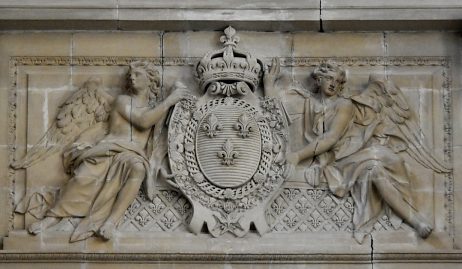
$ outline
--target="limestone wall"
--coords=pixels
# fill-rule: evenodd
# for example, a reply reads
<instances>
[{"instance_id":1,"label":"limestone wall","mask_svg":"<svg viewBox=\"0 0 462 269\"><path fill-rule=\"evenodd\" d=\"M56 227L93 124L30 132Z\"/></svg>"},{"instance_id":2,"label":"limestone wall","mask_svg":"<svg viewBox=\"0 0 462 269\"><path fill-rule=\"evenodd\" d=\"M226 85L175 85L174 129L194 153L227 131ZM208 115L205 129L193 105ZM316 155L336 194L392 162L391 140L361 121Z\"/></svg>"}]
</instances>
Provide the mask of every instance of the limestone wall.
<instances>
[{"instance_id":1,"label":"limestone wall","mask_svg":"<svg viewBox=\"0 0 462 269\"><path fill-rule=\"evenodd\" d=\"M109 1L20 1L1 1L0 7L0 137L0 231L3 247L0 251L0 268L15 268L206 268L459 268L461 263L462 229L462 111L462 44L460 26L462 5L457 1L424 1L373 3L362 1L268 1L220 3L211 1L180 2L170 1ZM283 91L295 88L313 88L310 74L317 65L328 60L335 62L347 70L347 86L353 94L366 87L370 73L384 75L398 84L416 115L428 145L437 158L452 164L453 172L443 175L434 173L405 156L417 180L411 182L411 194L418 210L430 220L435 230L428 239L420 239L407 224L395 231L386 218L377 222L375 232L359 245L351 236L351 201L337 199L326 189L313 189L304 182L285 182L280 193L271 200L266 211L272 231L261 238L256 232L242 239L229 235L214 239L205 233L195 236L187 228L192 208L182 193L161 182L156 183L158 201L148 202L141 193L126 214L123 226L111 242L93 238L74 244L67 243L69 230L65 225L52 233L35 236L28 235L25 229L35 218L30 214L14 213L14 208L27 194L59 189L70 177L64 173L61 154L55 154L45 161L26 169L16 170L10 166L38 141L53 123L60 105L92 76L102 77L104 87L116 95L125 88L128 64L136 60L152 61L160 71L162 91L167 91L178 79L199 96L200 90L194 77L195 65L207 52L221 48L219 37L227 25L235 27L240 37L239 47L270 65L272 57L279 57L281 62L281 77L276 85ZM303 105L288 95L282 98L291 110ZM308 213L299 210L304 198L310 200L312 207ZM320 226L313 225L314 212L319 212ZM345 219L339 224L339 213Z\"/></svg>"}]
</instances>

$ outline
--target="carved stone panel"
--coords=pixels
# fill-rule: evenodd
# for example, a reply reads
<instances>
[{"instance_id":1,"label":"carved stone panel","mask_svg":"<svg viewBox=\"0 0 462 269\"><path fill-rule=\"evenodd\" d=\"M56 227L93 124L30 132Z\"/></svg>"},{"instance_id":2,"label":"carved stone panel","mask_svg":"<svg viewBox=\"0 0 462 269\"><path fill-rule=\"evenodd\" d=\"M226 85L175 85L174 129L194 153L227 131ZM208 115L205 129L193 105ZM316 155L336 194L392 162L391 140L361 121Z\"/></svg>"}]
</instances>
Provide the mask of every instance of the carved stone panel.
<instances>
[{"instance_id":1,"label":"carved stone panel","mask_svg":"<svg viewBox=\"0 0 462 269\"><path fill-rule=\"evenodd\" d=\"M289 253L313 251L318 243L328 251L339 252L352 248L369 257L371 244L389 253L398 243L400 248L426 250L452 248L455 229L454 174L451 165L455 156L453 144L451 73L453 69L450 57L420 56L373 56L331 57L277 55L260 58L255 39L250 47L232 28L227 28L223 37L214 36L216 44L203 55L160 57L66 56L57 57L19 56L10 58L9 121L8 127L10 167L8 173L11 191L11 236L5 239L5 248L17 249L19 242L28 242L31 250L56 250L64 245L73 251L95 251L99 247L123 252L132 247L138 250L145 246L147 252L174 251L176 241L198 244L198 251L211 242L230 242L231 247L246 242L255 247L244 249L258 253ZM72 214L42 230L43 235L31 236L38 230L29 228L39 221L42 228L50 223L40 222L62 198L64 189L82 169L79 162L85 158L89 167L99 157L93 151L112 137L105 137L92 144L56 141L49 135L54 125L66 126L67 115L97 114L105 124L107 113L114 113L114 103L104 111L98 107L91 109L90 102L104 103L111 98L126 98L125 108L130 114L123 124L133 137L140 130L146 130L146 142L140 150L124 145L122 151L112 146L96 152L109 158L110 167L121 157L132 171L142 164L140 185L130 192L119 220L112 224L112 233L92 228L85 238L72 235L85 224L86 215ZM134 93L125 91L136 85L135 72L144 69L152 91L158 90L155 97L139 102ZM47 149L44 156L34 157L34 144ZM95 180L109 186L115 181L99 175ZM145 114L136 122L137 113L154 113L151 124L146 123L152 114ZM291 246L269 247L285 240L291 242ZM181 246L175 250L192 253L197 250ZM372 217L365 217L369 206L374 207ZM394 185L384 192L382 182ZM399 210L409 207L410 217ZM329 137L343 123L346 127ZM406 201L397 207L393 200ZM123 193L121 188L107 196ZM340 110L345 103L351 110ZM75 99L83 104L74 107ZM83 92L94 95L77 95Z\"/></svg>"}]
</instances>

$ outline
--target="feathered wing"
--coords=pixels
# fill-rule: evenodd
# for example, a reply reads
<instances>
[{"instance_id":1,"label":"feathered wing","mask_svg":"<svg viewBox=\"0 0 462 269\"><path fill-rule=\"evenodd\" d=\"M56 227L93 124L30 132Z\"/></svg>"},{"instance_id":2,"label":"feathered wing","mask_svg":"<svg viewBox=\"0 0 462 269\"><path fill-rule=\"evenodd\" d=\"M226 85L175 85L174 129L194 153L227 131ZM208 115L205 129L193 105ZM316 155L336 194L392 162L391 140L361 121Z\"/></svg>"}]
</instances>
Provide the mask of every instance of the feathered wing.
<instances>
[{"instance_id":1,"label":"feathered wing","mask_svg":"<svg viewBox=\"0 0 462 269\"><path fill-rule=\"evenodd\" d=\"M423 134L412 110L406 100L404 95L398 86L391 81L383 81L372 76L369 84L367 88L361 95L364 100L370 100L369 105L378 115L380 122L380 130L378 130L376 135L381 136L388 140L388 144L395 152L406 151L412 158L425 167L433 170L439 173L447 173L452 170L449 165L435 158L431 151L426 145Z\"/></svg>"},{"instance_id":2,"label":"feathered wing","mask_svg":"<svg viewBox=\"0 0 462 269\"><path fill-rule=\"evenodd\" d=\"M92 77L85 82L83 86L62 104L59 108L58 114L52 125L43 136L27 153L23 158L11 164L15 169L26 168L31 166L43 160L52 154L64 149L68 145L73 142L86 130L90 127L99 122L103 122L107 121L109 116L113 99L102 87L102 80L98 77Z\"/></svg>"}]
</instances>

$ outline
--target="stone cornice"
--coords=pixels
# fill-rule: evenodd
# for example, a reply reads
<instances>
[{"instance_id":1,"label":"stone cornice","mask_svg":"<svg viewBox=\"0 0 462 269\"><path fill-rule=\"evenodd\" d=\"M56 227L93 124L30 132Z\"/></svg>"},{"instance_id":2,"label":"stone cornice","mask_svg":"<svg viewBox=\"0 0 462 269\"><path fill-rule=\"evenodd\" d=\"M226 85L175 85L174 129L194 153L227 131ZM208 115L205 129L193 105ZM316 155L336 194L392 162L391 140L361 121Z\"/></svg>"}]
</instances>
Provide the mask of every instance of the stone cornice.
<instances>
[{"instance_id":1,"label":"stone cornice","mask_svg":"<svg viewBox=\"0 0 462 269\"><path fill-rule=\"evenodd\" d=\"M456 0L430 1L391 1L385 2L353 0L317 0L305 1L295 0L283 2L275 0L259 1L251 4L243 0L236 0L224 2L210 1L196 1L184 2L163 0L157 1L144 1L112 0L92 1L84 0L72 1L68 0L56 1L27 0L21 1L5 0L0 3L0 29L7 30L45 29L58 30L66 29L77 30L164 30L178 31L189 30L220 30L230 24L242 30L285 31L383 30L459 30L462 23L462 4Z\"/></svg>"}]
</instances>

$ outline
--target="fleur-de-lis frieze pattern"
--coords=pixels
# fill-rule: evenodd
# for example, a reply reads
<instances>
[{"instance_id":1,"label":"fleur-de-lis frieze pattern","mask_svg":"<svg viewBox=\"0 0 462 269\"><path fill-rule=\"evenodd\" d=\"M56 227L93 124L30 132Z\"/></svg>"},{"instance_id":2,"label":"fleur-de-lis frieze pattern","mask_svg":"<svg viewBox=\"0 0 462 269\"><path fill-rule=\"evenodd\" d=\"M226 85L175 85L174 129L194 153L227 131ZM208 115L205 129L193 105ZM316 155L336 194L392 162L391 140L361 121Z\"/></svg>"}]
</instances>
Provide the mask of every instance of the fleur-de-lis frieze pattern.
<instances>
[{"instance_id":1,"label":"fleur-de-lis frieze pattern","mask_svg":"<svg viewBox=\"0 0 462 269\"><path fill-rule=\"evenodd\" d=\"M351 197L341 198L336 198L328 189L314 188L303 189L301 188L285 188L279 195L274 198L267 210L266 215L271 228L273 232L329 232L344 231L351 232L353 227L352 221L353 215L353 201ZM374 226L375 230L394 230L387 216L383 215Z\"/></svg>"},{"instance_id":2,"label":"fleur-de-lis frieze pattern","mask_svg":"<svg viewBox=\"0 0 462 269\"><path fill-rule=\"evenodd\" d=\"M239 152L235 151L234 148L234 147L230 139L226 139L226 140L222 147L223 150L219 151L217 154L220 159L222 159L222 164L225 165L229 166L230 165L234 165L235 161L235 159L239 157Z\"/></svg>"},{"instance_id":3,"label":"fleur-de-lis frieze pattern","mask_svg":"<svg viewBox=\"0 0 462 269\"><path fill-rule=\"evenodd\" d=\"M123 231L164 231L168 232L173 231L186 231L187 223L192 213L192 209L191 205L183 195L177 191L173 190L158 190L152 201L151 201L140 191L136 199L125 213L124 220L119 229Z\"/></svg>"},{"instance_id":4,"label":"fleur-de-lis frieze pattern","mask_svg":"<svg viewBox=\"0 0 462 269\"><path fill-rule=\"evenodd\" d=\"M207 134L208 137L213 138L217 136L219 131L221 131L223 128L221 124L218 119L214 113L211 113L206 119L202 126L203 131Z\"/></svg>"},{"instance_id":5,"label":"fleur-de-lis frieze pattern","mask_svg":"<svg viewBox=\"0 0 462 269\"><path fill-rule=\"evenodd\" d=\"M313 232L352 231L353 201L351 197L340 199L336 197L327 190L323 189L286 188L274 198L266 210L267 219L273 233L284 232L301 232L308 233ZM153 201L149 201L141 192L126 213L120 229L124 231L187 231L188 222L192 212L192 206L182 194L173 190L158 190ZM393 230L392 225L385 215L377 221L374 227L376 231Z\"/></svg>"},{"instance_id":6,"label":"fleur-de-lis frieze pattern","mask_svg":"<svg viewBox=\"0 0 462 269\"><path fill-rule=\"evenodd\" d=\"M250 132L252 132L254 131L252 125L251 127L251 122L249 116L246 114L248 113L244 113L240 115L237 121L234 125L235 130L237 130L242 138L246 138L249 136Z\"/></svg>"}]
</instances>

